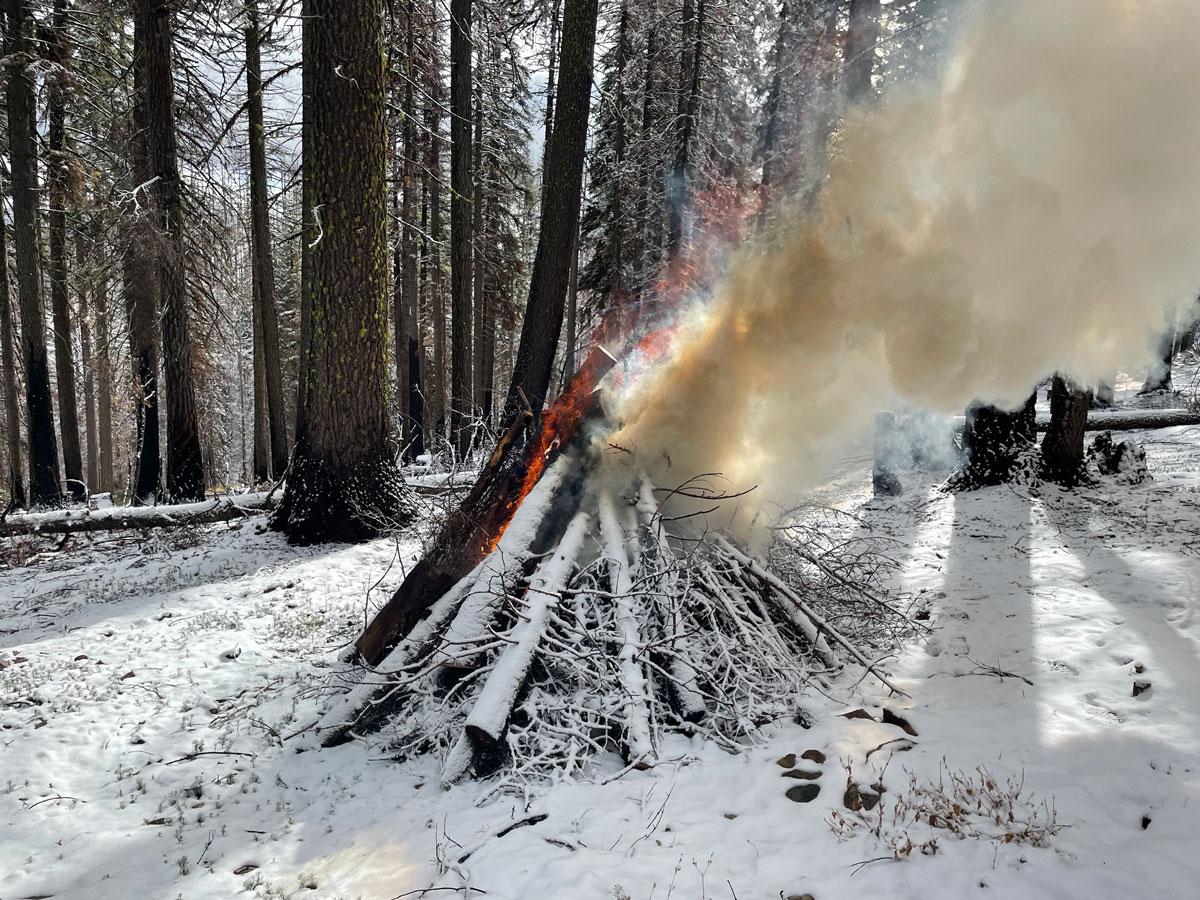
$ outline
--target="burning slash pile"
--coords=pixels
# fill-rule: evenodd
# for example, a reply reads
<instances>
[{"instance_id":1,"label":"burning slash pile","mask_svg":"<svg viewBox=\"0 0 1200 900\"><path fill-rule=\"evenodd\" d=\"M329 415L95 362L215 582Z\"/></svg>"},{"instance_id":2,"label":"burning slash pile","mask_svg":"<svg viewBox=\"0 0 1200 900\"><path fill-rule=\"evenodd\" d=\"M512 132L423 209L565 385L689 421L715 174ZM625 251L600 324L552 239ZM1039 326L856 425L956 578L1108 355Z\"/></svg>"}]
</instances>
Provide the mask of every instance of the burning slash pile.
<instances>
[{"instance_id":1,"label":"burning slash pile","mask_svg":"<svg viewBox=\"0 0 1200 900\"><path fill-rule=\"evenodd\" d=\"M668 490L654 485L638 468L635 455L607 443L595 387L614 362L597 347L561 400L545 416L541 433L522 454L504 453L514 436L506 434L465 503L357 643L357 664L339 675L345 687L317 727L326 746L374 731L398 759L433 752L444 755L443 782L503 772L505 785L578 772L598 756L615 752L631 767L652 767L668 733L700 734L731 750L752 740L767 723L804 716L797 703L811 680L820 685L849 662L896 690L867 655L889 645L909 621L872 587L887 557L869 540L835 540L830 529L792 519L775 530L774 565L761 564L727 538L706 529L707 515L735 496L714 489L703 476Z\"/></svg>"}]
</instances>

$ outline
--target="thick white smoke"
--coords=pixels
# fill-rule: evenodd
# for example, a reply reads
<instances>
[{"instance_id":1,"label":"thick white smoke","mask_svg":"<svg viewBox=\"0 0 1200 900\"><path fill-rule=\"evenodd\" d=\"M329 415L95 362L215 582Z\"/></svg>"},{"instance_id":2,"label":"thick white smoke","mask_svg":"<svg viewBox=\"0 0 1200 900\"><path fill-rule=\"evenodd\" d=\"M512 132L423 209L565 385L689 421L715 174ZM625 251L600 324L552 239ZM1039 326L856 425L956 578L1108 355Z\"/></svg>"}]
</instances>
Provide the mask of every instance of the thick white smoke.
<instances>
[{"instance_id":1,"label":"thick white smoke","mask_svg":"<svg viewBox=\"0 0 1200 900\"><path fill-rule=\"evenodd\" d=\"M1117 367L1149 359L1161 331L1200 288L1200 53L1200 4L1194 0L999 0L975 5L964 17L943 81L898 87L870 108L849 111L816 213L742 253L717 298L697 319L671 358L633 387L623 403L624 431L618 436L664 484L703 471L721 471L737 485L761 484L766 499L791 497L820 475L829 456L869 425L874 411L898 399L949 413L977 400L1016 406L1039 379L1059 370L1086 384L1110 378Z\"/></svg>"}]
</instances>

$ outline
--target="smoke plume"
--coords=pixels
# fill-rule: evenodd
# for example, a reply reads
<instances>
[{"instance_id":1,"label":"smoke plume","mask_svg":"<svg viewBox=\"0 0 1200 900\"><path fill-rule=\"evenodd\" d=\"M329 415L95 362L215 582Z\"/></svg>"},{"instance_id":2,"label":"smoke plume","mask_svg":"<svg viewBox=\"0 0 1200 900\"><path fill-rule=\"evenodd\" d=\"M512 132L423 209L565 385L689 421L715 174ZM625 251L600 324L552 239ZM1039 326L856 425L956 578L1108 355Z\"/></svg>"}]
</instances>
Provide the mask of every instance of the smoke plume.
<instances>
[{"instance_id":1,"label":"smoke plume","mask_svg":"<svg viewBox=\"0 0 1200 900\"><path fill-rule=\"evenodd\" d=\"M1017 406L1039 380L1058 370L1087 385L1111 378L1117 367L1151 359L1157 338L1200 287L1200 56L1193 45L1200 30L1200 2L1185 0L1005 0L975 4L963 17L943 75L936 83L902 85L868 107L847 112L815 211L740 254L710 305L694 314L671 356L630 386L622 402L624 429L618 436L664 484L698 472L721 471L737 486L760 484L765 499L787 499L817 478L829 457L869 426L873 412L897 400L945 412L960 411L973 400Z\"/></svg>"}]
</instances>

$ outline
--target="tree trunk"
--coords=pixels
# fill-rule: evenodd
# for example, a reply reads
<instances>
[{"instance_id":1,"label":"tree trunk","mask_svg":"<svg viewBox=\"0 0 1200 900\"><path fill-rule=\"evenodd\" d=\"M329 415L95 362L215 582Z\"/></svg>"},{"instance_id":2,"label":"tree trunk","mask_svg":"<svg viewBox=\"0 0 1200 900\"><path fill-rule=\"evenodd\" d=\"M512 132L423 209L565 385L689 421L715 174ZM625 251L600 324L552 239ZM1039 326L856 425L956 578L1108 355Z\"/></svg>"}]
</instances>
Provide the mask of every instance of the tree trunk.
<instances>
[{"instance_id":1,"label":"tree trunk","mask_svg":"<svg viewBox=\"0 0 1200 900\"><path fill-rule=\"evenodd\" d=\"M286 414L283 387L274 267L271 244L261 66L261 46L264 37L260 29L257 0L247 3L246 56L251 203L252 254L254 317L260 339L255 349L261 357L262 382L255 384L256 410L261 386L265 396L266 430L270 445L270 477L280 478L286 468L288 456ZM256 420L256 440L259 435ZM259 455L256 447L255 460Z\"/></svg>"},{"instance_id":2,"label":"tree trunk","mask_svg":"<svg viewBox=\"0 0 1200 900\"><path fill-rule=\"evenodd\" d=\"M471 279L472 270L471 197L472 184L471 171L472 82L471 31L472 0L451 0L450 16L451 170L451 281L452 311L451 360L451 428L453 442L460 457L468 452L471 440L472 380L471 366L472 354L471 325L472 306Z\"/></svg>"},{"instance_id":3,"label":"tree trunk","mask_svg":"<svg viewBox=\"0 0 1200 900\"><path fill-rule=\"evenodd\" d=\"M1083 471L1084 447L1084 438L1091 401L1091 392L1084 390L1069 382L1060 375L1056 375L1053 379L1050 395L1051 411L1051 422L1042 442L1042 474L1049 480L1068 486L1077 484Z\"/></svg>"},{"instance_id":4,"label":"tree trunk","mask_svg":"<svg viewBox=\"0 0 1200 900\"><path fill-rule=\"evenodd\" d=\"M668 194L670 198L668 242L669 259L675 259L683 248L691 164L692 146L698 125L701 84L700 76L705 49L705 24L708 0L699 0L694 24L690 21L691 0L685 0L684 6L682 72L686 88L681 95L677 126L676 148ZM694 43L691 35L694 27Z\"/></svg>"},{"instance_id":5,"label":"tree trunk","mask_svg":"<svg viewBox=\"0 0 1200 900\"><path fill-rule=\"evenodd\" d=\"M481 446L486 439L487 423L484 418L483 407L484 373L483 362L485 338L484 332L487 300L485 288L489 267L493 264L495 252L484 226L484 144L482 74L485 70L481 58L477 64L474 96L472 198L471 202L473 247L472 282L472 360L471 364L474 425L473 445Z\"/></svg>"},{"instance_id":6,"label":"tree trunk","mask_svg":"<svg viewBox=\"0 0 1200 900\"><path fill-rule=\"evenodd\" d=\"M406 36L404 108L402 133L403 143L401 202L401 232L400 249L402 265L400 290L401 314L404 324L404 344L396 364L404 367L406 391L398 397L404 424L403 444L410 458L415 458L425 452L424 427L424 400L421 367L423 351L420 332L417 239L415 221L417 205L418 182L415 84L415 37L417 29L414 0L408 0L406 8Z\"/></svg>"},{"instance_id":7,"label":"tree trunk","mask_svg":"<svg viewBox=\"0 0 1200 900\"><path fill-rule=\"evenodd\" d=\"M156 258L160 284L162 346L167 399L167 496L174 502L198 500L204 498L205 482L198 428L184 254L182 195L178 165L173 72L173 4L168 0L138 0L136 26L143 31L139 64L143 71L147 152L153 177L157 216L160 233Z\"/></svg>"},{"instance_id":8,"label":"tree trunk","mask_svg":"<svg viewBox=\"0 0 1200 900\"><path fill-rule=\"evenodd\" d=\"M776 179L776 175L780 125L779 121L784 87L785 68L790 58L794 35L793 31L792 8L788 0L783 0L780 7L778 29L772 54L772 76L764 108L762 140L759 149L762 167L759 189L758 229L763 231L768 221L772 198L771 189ZM795 76L794 70L786 73Z\"/></svg>"},{"instance_id":9,"label":"tree trunk","mask_svg":"<svg viewBox=\"0 0 1200 900\"><path fill-rule=\"evenodd\" d=\"M430 34L429 57L426 70L428 98L423 111L427 141L426 177L428 181L429 224L428 275L433 332L432 373L427 390L433 406L431 418L435 432L444 432L446 413L445 385L446 373L445 347L446 343L446 314L441 263L442 219L441 193L443 172L440 124L442 97L441 63L435 52L439 44L437 33ZM436 17L430 20L431 27L436 27Z\"/></svg>"},{"instance_id":10,"label":"tree trunk","mask_svg":"<svg viewBox=\"0 0 1200 900\"><path fill-rule=\"evenodd\" d=\"M872 82L880 24L880 0L850 0L849 23L846 38L843 73L845 96L848 102L855 103L870 95L872 91Z\"/></svg>"},{"instance_id":11,"label":"tree trunk","mask_svg":"<svg viewBox=\"0 0 1200 900\"><path fill-rule=\"evenodd\" d=\"M147 125L143 83L146 74L135 65L131 137L129 141L131 189L137 191L135 208L123 225L122 246L122 290L126 309L134 393L137 459L132 487L132 498L135 503L149 503L155 500L161 489L161 449L159 415L159 335L158 328L161 286L153 249L159 239L150 211L154 201L147 185L152 176L146 143L142 136ZM134 28L134 57L142 55L143 29Z\"/></svg>"},{"instance_id":12,"label":"tree trunk","mask_svg":"<svg viewBox=\"0 0 1200 900\"><path fill-rule=\"evenodd\" d=\"M64 74L60 71L47 80L48 150L46 164L48 203L49 269L55 352L55 369L58 392L58 410L66 487L73 499L80 500L86 496L87 486L84 481L78 411L72 318L70 307L67 264L66 207L67 201L66 94ZM68 53L66 41L67 13L66 0L53 0L51 57L60 66L66 65Z\"/></svg>"},{"instance_id":13,"label":"tree trunk","mask_svg":"<svg viewBox=\"0 0 1200 900\"><path fill-rule=\"evenodd\" d=\"M967 456L969 481L975 486L997 485L1009 481L1022 452L1033 445L1036 438L1036 391L1022 407L1014 411L1008 411L989 406L978 406L968 410L962 443Z\"/></svg>"},{"instance_id":14,"label":"tree trunk","mask_svg":"<svg viewBox=\"0 0 1200 900\"><path fill-rule=\"evenodd\" d=\"M40 195L36 143L36 106L33 73L28 63L33 55L26 32L32 25L27 0L7 0L6 54L9 58L7 93L9 140L12 174L13 225L21 325L22 355L25 370L30 479L29 503L34 506L59 505L61 497L57 446L46 343L43 305L38 204Z\"/></svg>"},{"instance_id":15,"label":"tree trunk","mask_svg":"<svg viewBox=\"0 0 1200 900\"><path fill-rule=\"evenodd\" d=\"M309 276L303 287L310 326L301 365L304 389L291 471L275 523L294 543L361 539L407 520L409 512L399 473L389 447L387 330L389 299L387 235L387 149L382 0L306 0L303 7L305 64L308 79L304 114L308 137L303 167L319 234L310 249Z\"/></svg>"},{"instance_id":16,"label":"tree trunk","mask_svg":"<svg viewBox=\"0 0 1200 900\"><path fill-rule=\"evenodd\" d=\"M613 170L611 184L609 247L611 278L609 286L610 305L623 303L626 291L624 254L626 236L624 226L623 202L624 198L624 173L626 150L626 107L624 85L625 71L629 50L628 0L621 2L618 26L615 67L616 86L614 106ZM573 357L575 333L574 320L578 259L578 234L576 234L572 251L572 284L570 290L569 305L571 324L568 335L570 342L568 351ZM569 369L564 364L564 372L569 377Z\"/></svg>"},{"instance_id":17,"label":"tree trunk","mask_svg":"<svg viewBox=\"0 0 1200 900\"><path fill-rule=\"evenodd\" d=\"M569 276L571 249L578 227L584 158L591 89L598 0L566 0L557 103L544 183L548 196L539 232L520 344L505 406L504 426L516 419L526 400L535 417L541 414L552 375L556 344L560 335Z\"/></svg>"},{"instance_id":18,"label":"tree trunk","mask_svg":"<svg viewBox=\"0 0 1200 900\"><path fill-rule=\"evenodd\" d=\"M564 391L575 372L577 346L578 290L579 236L577 231L571 250L571 267L569 273L564 333L563 374L561 387Z\"/></svg>"},{"instance_id":19,"label":"tree trunk","mask_svg":"<svg viewBox=\"0 0 1200 900\"><path fill-rule=\"evenodd\" d=\"M106 276L101 276L94 282L92 295L94 309L97 400L98 457L99 470L95 485L96 490L104 492L114 491L112 412L112 352L110 344L108 294L109 284ZM99 257L104 256L99 228L92 231L97 238L92 251Z\"/></svg>"},{"instance_id":20,"label":"tree trunk","mask_svg":"<svg viewBox=\"0 0 1200 900\"><path fill-rule=\"evenodd\" d=\"M0 364L3 368L4 405L8 462L8 489L11 502L17 506L23 507L27 504L22 460L21 426L18 401L10 284L8 269L8 252L2 186L0 186Z\"/></svg>"},{"instance_id":21,"label":"tree trunk","mask_svg":"<svg viewBox=\"0 0 1200 900\"><path fill-rule=\"evenodd\" d=\"M77 229L75 235L76 264L78 287L78 310L83 377L87 467L86 474L89 491L99 492L99 456L96 405L96 358L93 345L91 324L89 316L89 292L85 277L87 260L83 232Z\"/></svg>"},{"instance_id":22,"label":"tree trunk","mask_svg":"<svg viewBox=\"0 0 1200 900\"><path fill-rule=\"evenodd\" d=\"M547 195L544 189L544 180L549 143L553 128L561 18L561 10L562 0L553 0L550 12L550 27L548 53L546 97L543 120L543 142L542 165L543 187L541 194L541 207L543 216Z\"/></svg>"}]
</instances>

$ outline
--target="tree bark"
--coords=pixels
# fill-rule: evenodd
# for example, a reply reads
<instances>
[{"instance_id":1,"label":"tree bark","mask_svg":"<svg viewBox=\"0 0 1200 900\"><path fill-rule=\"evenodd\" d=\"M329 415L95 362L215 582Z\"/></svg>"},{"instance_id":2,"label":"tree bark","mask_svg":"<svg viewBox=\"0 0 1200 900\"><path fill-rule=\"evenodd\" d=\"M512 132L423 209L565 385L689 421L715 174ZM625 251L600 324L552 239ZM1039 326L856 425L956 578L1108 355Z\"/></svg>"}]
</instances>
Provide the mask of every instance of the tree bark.
<instances>
[{"instance_id":1,"label":"tree bark","mask_svg":"<svg viewBox=\"0 0 1200 900\"><path fill-rule=\"evenodd\" d=\"M303 166L318 234L310 249L309 276L303 287L310 322L302 367L304 390L292 466L275 524L295 543L363 539L406 521L410 513L389 443L387 326L389 301L387 233L387 149L382 0L304 0L304 63L309 82L305 95L305 122L309 132Z\"/></svg>"},{"instance_id":2,"label":"tree bark","mask_svg":"<svg viewBox=\"0 0 1200 900\"><path fill-rule=\"evenodd\" d=\"M155 500L161 489L161 450L159 404L160 335L158 330L161 284L156 265L154 248L159 237L150 213L155 199L147 186L152 175L144 133L146 126L146 111L143 85L146 73L136 65L133 69L134 92L131 116L132 133L128 144L129 162L135 207L122 224L122 289L127 317L135 412L136 463L132 487L132 498L135 503L149 503ZM134 58L143 54L144 29L134 27Z\"/></svg>"},{"instance_id":3,"label":"tree bark","mask_svg":"<svg viewBox=\"0 0 1200 900\"><path fill-rule=\"evenodd\" d=\"M258 328L262 376L261 386L265 394L265 408L270 448L270 477L280 478L287 466L288 445L273 256L272 252L266 162L266 152L261 65L261 46L265 37L260 27L258 0L247 2L246 55L251 202L252 253L254 317ZM255 392L257 408L260 385L256 378Z\"/></svg>"},{"instance_id":4,"label":"tree bark","mask_svg":"<svg viewBox=\"0 0 1200 900\"><path fill-rule=\"evenodd\" d=\"M846 37L843 73L845 96L848 102L855 103L870 95L872 91L872 79L879 33L881 6L880 0L850 0L849 23Z\"/></svg>"},{"instance_id":5,"label":"tree bark","mask_svg":"<svg viewBox=\"0 0 1200 900\"><path fill-rule=\"evenodd\" d=\"M0 185L0 364L3 368L3 381L7 452L8 458L8 489L11 502L21 508L27 504L22 459L21 429L16 372L10 282L8 268L8 251L2 185Z\"/></svg>"},{"instance_id":6,"label":"tree bark","mask_svg":"<svg viewBox=\"0 0 1200 900\"><path fill-rule=\"evenodd\" d=\"M1053 380L1050 394L1051 412L1051 421L1042 442L1042 473L1047 479L1068 486L1077 484L1083 471L1084 438L1091 401L1091 392L1084 390L1069 382L1060 375L1056 375Z\"/></svg>"},{"instance_id":7,"label":"tree bark","mask_svg":"<svg viewBox=\"0 0 1200 900\"><path fill-rule=\"evenodd\" d=\"M584 157L591 90L598 0L566 0L555 123L548 152L544 188L549 194L540 228L520 343L504 411L503 425L515 420L527 401L535 417L541 414L552 375L556 344L560 335L569 276L571 247L578 229Z\"/></svg>"},{"instance_id":8,"label":"tree bark","mask_svg":"<svg viewBox=\"0 0 1200 900\"><path fill-rule=\"evenodd\" d=\"M1022 451L1033 445L1036 438L1036 391L1022 407L1012 412L989 406L978 406L968 410L962 443L967 456L969 478L973 485L980 486L1001 484L1009 481Z\"/></svg>"},{"instance_id":9,"label":"tree bark","mask_svg":"<svg viewBox=\"0 0 1200 900\"><path fill-rule=\"evenodd\" d=\"M484 142L482 77L485 70L481 57L477 62L474 90L472 155L473 159L471 211L473 252L472 271L472 359L471 366L474 427L473 432L473 444L478 447L486 440L487 428L483 410L484 371L483 364L485 337L484 331L487 299L485 293L488 269L493 264L495 250L485 230L484 215Z\"/></svg>"},{"instance_id":10,"label":"tree bark","mask_svg":"<svg viewBox=\"0 0 1200 900\"><path fill-rule=\"evenodd\" d=\"M199 500L204 497L205 483L197 416L184 255L182 189L178 168L173 69L173 6L170 0L138 0L136 26L144 32L138 64L143 68L147 153L153 177L160 237L156 259L160 284L162 346L167 399L167 495L173 501Z\"/></svg>"},{"instance_id":11,"label":"tree bark","mask_svg":"<svg viewBox=\"0 0 1200 900\"><path fill-rule=\"evenodd\" d=\"M61 498L58 463L58 447L55 433L44 319L38 206L40 193L37 166L36 134L36 106L33 75L29 62L33 55L26 32L32 25L28 3L24 0L7 0L6 54L10 59L7 92L9 139L12 173L13 227L21 325L22 352L26 383L27 422L29 433L30 502L32 506L59 505Z\"/></svg>"},{"instance_id":12,"label":"tree bark","mask_svg":"<svg viewBox=\"0 0 1200 900\"><path fill-rule=\"evenodd\" d=\"M431 418L435 432L444 432L446 415L445 383L446 377L446 314L441 262L441 245L443 229L441 189L443 176L442 159L442 141L440 129L442 96L441 62L436 52L439 42L437 33L430 34L426 76L428 97L424 109L424 120L427 139L426 178L428 182L428 196L429 212L428 275L433 335L432 371L427 394L431 399L433 408ZM436 17L431 17L430 26L436 28Z\"/></svg>"},{"instance_id":13,"label":"tree bark","mask_svg":"<svg viewBox=\"0 0 1200 900\"><path fill-rule=\"evenodd\" d=\"M79 229L75 233L76 264L78 288L78 311L84 396L85 427L86 439L87 483L91 492L100 491L99 456L96 399L96 356L94 351L88 301L89 292L85 277L87 259L83 233Z\"/></svg>"},{"instance_id":14,"label":"tree bark","mask_svg":"<svg viewBox=\"0 0 1200 900\"><path fill-rule=\"evenodd\" d=\"M47 79L47 117L48 121L46 173L48 200L49 274L55 350L55 370L58 393L58 410L64 469L67 489L73 499L80 500L86 496L87 486L84 481L78 411L72 318L70 308L67 266L66 207L67 201L66 94L62 69ZM67 64L67 0L54 0L52 19L50 56L61 67Z\"/></svg>"},{"instance_id":15,"label":"tree bark","mask_svg":"<svg viewBox=\"0 0 1200 900\"><path fill-rule=\"evenodd\" d=\"M107 276L102 275L94 281L92 297L94 310L97 400L98 455L99 471L95 489L104 492L114 491L112 412L112 351L110 343L108 296L109 285ZM101 229L93 227L93 252L98 258L105 255Z\"/></svg>"},{"instance_id":16,"label":"tree bark","mask_svg":"<svg viewBox=\"0 0 1200 900\"><path fill-rule=\"evenodd\" d=\"M424 399L422 377L422 349L419 313L419 293L416 218L418 183L415 83L415 37L417 29L414 13L415 0L408 0L406 7L405 80L402 135L403 146L401 198L401 233L400 248L402 267L399 296L404 327L404 344L398 355L397 364L405 369L403 382L407 390L398 397L404 423L403 446L411 459L425 453L424 426Z\"/></svg>"},{"instance_id":17,"label":"tree bark","mask_svg":"<svg viewBox=\"0 0 1200 900\"><path fill-rule=\"evenodd\" d=\"M452 297L451 372L451 428L453 442L460 457L468 452L471 440L472 380L471 366L472 354L471 315L472 235L471 231L472 93L471 26L472 0L451 0L450 14L451 172L451 293Z\"/></svg>"}]
</instances>

